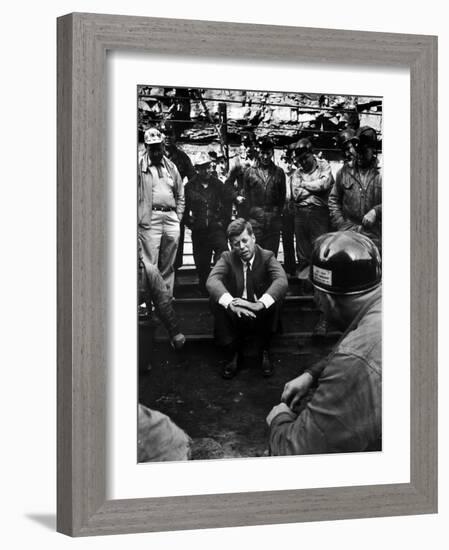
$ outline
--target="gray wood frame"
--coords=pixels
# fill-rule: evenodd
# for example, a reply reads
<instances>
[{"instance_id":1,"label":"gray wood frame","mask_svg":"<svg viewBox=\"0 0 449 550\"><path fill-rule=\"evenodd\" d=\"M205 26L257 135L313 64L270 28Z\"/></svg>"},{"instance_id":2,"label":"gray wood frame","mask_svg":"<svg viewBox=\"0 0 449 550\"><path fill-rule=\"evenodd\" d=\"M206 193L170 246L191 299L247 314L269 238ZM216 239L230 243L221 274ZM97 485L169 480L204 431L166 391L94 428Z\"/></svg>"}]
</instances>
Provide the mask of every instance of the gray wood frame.
<instances>
[{"instance_id":1,"label":"gray wood frame","mask_svg":"<svg viewBox=\"0 0 449 550\"><path fill-rule=\"evenodd\" d=\"M74 13L58 18L58 484L57 531L74 536L188 529L429 513L437 512L437 37L429 36L362 32ZM408 66L411 73L411 483L321 489L260 492L107 501L105 497L106 380L107 364L105 318L107 294L106 251L106 212L107 194L105 132L105 57L107 51L116 49L144 52L235 58L243 56L256 59Z\"/></svg>"}]
</instances>

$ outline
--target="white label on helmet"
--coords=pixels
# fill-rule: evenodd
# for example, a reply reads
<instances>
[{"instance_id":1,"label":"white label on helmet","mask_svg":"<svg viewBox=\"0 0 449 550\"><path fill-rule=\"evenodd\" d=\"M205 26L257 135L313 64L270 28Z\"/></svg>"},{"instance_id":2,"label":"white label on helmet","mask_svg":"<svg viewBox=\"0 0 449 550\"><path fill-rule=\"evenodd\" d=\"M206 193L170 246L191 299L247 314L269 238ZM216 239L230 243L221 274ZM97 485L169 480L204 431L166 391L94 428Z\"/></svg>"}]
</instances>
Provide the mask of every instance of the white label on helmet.
<instances>
[{"instance_id":1,"label":"white label on helmet","mask_svg":"<svg viewBox=\"0 0 449 550\"><path fill-rule=\"evenodd\" d=\"M330 286L332 286L332 271L328 270L315 266L313 266L313 278L314 282L324 284Z\"/></svg>"}]
</instances>

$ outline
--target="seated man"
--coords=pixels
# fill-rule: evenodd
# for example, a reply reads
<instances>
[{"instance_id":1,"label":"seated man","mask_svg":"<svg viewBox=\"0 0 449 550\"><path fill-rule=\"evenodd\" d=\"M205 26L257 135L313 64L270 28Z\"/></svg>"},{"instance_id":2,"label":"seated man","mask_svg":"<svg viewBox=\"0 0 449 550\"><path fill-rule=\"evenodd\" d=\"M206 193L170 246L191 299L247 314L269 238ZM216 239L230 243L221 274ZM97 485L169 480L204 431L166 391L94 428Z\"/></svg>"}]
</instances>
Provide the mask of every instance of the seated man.
<instances>
[{"instance_id":1,"label":"seated man","mask_svg":"<svg viewBox=\"0 0 449 550\"><path fill-rule=\"evenodd\" d=\"M351 231L324 234L316 240L312 256L311 281L315 288L316 297L328 319L345 332L333 351L328 356L285 385L281 403L273 408L266 420L270 428L270 451L272 455L286 455L381 450L382 402L382 374L381 263L378 249L368 237Z\"/></svg>"},{"instance_id":2,"label":"seated man","mask_svg":"<svg viewBox=\"0 0 449 550\"><path fill-rule=\"evenodd\" d=\"M224 252L210 273L206 286L211 297L215 323L215 337L218 345L222 346L229 361L224 368L222 376L229 379L237 373L239 355L254 358L261 367L264 376L270 376L272 372L272 365L268 354L271 335L278 327L281 302L288 289L287 279L284 271L272 252L261 248L257 244L251 224L240 217L228 226L227 235L232 251Z\"/></svg>"}]
</instances>

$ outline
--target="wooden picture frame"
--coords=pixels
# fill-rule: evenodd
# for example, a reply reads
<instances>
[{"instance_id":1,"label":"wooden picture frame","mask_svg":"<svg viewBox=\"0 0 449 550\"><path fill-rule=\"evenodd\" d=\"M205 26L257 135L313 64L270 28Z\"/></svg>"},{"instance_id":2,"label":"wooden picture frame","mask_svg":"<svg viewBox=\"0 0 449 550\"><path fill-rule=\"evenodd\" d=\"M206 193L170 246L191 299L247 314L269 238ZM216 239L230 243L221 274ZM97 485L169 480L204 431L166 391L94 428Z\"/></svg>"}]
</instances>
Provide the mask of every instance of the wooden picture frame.
<instances>
[{"instance_id":1,"label":"wooden picture frame","mask_svg":"<svg viewBox=\"0 0 449 550\"><path fill-rule=\"evenodd\" d=\"M429 36L363 32L75 13L58 18L58 485L57 530L75 536L222 527L428 513L437 512L437 38ZM107 261L106 206L107 198L105 130L106 54L107 50L134 50L140 52L235 58L242 53L248 58L335 63L379 64L409 68L411 76L411 351L411 449L410 483L329 488L118 500L106 500L106 404L105 387L107 364L105 317L107 293Z\"/></svg>"}]
</instances>

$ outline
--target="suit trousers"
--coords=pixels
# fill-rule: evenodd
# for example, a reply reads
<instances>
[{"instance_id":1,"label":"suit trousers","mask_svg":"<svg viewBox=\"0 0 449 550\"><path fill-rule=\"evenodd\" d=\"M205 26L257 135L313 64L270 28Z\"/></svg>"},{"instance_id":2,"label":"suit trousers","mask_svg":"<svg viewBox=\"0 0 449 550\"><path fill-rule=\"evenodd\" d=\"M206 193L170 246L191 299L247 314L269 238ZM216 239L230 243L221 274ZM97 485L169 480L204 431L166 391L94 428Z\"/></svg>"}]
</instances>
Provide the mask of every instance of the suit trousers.
<instances>
[{"instance_id":1,"label":"suit trousers","mask_svg":"<svg viewBox=\"0 0 449 550\"><path fill-rule=\"evenodd\" d=\"M174 276L174 266L179 238L180 230L180 224L176 211L170 211L166 212L160 211L153 211L151 219L150 228L146 229L139 227L138 235L142 248L142 254L144 262L148 259L153 265L157 266L167 286L170 295L173 296Z\"/></svg>"},{"instance_id":2,"label":"suit trousers","mask_svg":"<svg viewBox=\"0 0 449 550\"><path fill-rule=\"evenodd\" d=\"M264 350L268 350L273 332L274 319L277 313L278 304L274 304L269 308L258 312L255 319L244 317L240 318L228 308L225 308L217 303L213 303L212 308L215 322L214 333L216 343L221 347L234 352L241 352L244 356L258 358Z\"/></svg>"}]
</instances>

